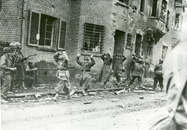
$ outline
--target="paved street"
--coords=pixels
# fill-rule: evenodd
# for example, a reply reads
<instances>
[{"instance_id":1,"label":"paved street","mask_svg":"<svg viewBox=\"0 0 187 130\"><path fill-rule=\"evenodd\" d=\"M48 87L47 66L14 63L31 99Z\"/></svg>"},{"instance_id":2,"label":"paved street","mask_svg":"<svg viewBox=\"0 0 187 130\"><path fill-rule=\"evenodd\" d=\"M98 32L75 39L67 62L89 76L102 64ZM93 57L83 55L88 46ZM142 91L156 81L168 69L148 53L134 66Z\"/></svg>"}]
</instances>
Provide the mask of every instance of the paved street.
<instances>
[{"instance_id":1,"label":"paved street","mask_svg":"<svg viewBox=\"0 0 187 130\"><path fill-rule=\"evenodd\" d=\"M134 130L139 130L142 126L147 120L154 111L165 105L165 94L160 92L156 92L144 91L146 92L126 93L116 95L112 92L101 93L95 96L91 96L74 98L71 100L61 100L56 102L52 101L48 98L41 100L36 100L25 102L19 102L6 104L2 104L1 108L2 120L2 130L52 130L50 129L57 130L63 129L66 130L103 130L113 130L117 129Z\"/></svg>"}]
</instances>

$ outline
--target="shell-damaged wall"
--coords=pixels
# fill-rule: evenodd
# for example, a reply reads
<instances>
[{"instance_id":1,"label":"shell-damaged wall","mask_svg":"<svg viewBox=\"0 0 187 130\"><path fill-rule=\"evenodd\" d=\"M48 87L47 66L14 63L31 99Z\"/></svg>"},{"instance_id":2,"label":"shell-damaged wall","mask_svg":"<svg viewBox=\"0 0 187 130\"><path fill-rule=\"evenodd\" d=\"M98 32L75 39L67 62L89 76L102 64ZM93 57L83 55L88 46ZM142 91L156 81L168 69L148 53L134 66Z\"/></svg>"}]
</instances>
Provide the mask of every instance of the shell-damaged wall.
<instances>
[{"instance_id":1,"label":"shell-damaged wall","mask_svg":"<svg viewBox=\"0 0 187 130\"><path fill-rule=\"evenodd\" d=\"M84 55L91 55L93 54L96 61L96 65L92 69L96 77L98 77L98 73L103 63L100 57L102 54L82 51L83 44L84 38L84 27L85 23L104 26L104 32L103 52L101 53L107 52L113 55L115 49L123 50L123 55L128 59L124 62L124 66L126 70L125 76L128 76L129 72L129 62L130 62L132 53L135 52L135 47L137 35L142 37L141 42L142 46L140 50L145 59L147 56L147 47L148 43L147 38L148 20L151 15L152 7L152 1L145 1L144 9L141 13L140 8L140 0L129 0L128 5L117 0L52 0L54 1L48 0L19 0L2 0L3 4L2 8L0 12L0 40L7 41L5 42L18 41L23 44L23 52L25 56L33 54L37 54L38 55L32 58L36 63L39 72L38 83L43 83L56 82L55 73L56 75L55 63L53 57L54 53L58 50L57 46L57 42L54 42L52 50L46 49L41 49L40 47L36 47L28 45L29 27L30 12L33 11L38 13L47 15L66 22L65 48L67 51L70 61L70 65L73 69L70 70L71 78L74 79L76 74L80 73L80 67L76 62L76 55L81 53L82 57ZM168 8L170 12L169 29L153 46L153 50L152 54L150 58L154 64L158 63L158 58L159 60L162 54L162 49L163 45L168 45L168 53L171 49L171 45L172 39L171 37L175 19L174 2L168 2ZM117 31L123 32L125 34L124 41L121 46L117 46L117 49L115 47L115 42L114 37ZM131 42L130 49L127 43L127 35L131 33ZM158 7L157 11L160 12L159 8L161 7L161 0L158 0ZM180 32L180 29L177 30Z\"/></svg>"},{"instance_id":2,"label":"shell-damaged wall","mask_svg":"<svg viewBox=\"0 0 187 130\"><path fill-rule=\"evenodd\" d=\"M119 30L125 33L124 46L123 54L127 59L124 63L125 68L128 75L129 67L129 62L131 58L131 55L135 47L135 44L136 34L141 34L143 38L146 33L147 27L146 25L148 17L147 17L150 8L149 5L146 5L146 9L144 13L139 12L139 7L137 7L137 10L133 10L128 4L128 6L121 2L117 1L101 0L103 1L97 0L82 0L81 5L80 21L79 32L78 49L78 53L81 53L82 44L83 44L84 26L85 23L89 23L97 25L101 25L105 27L104 46L104 52L109 52L112 56L114 52L114 46L115 42L114 40L115 30ZM99 71L103 63L99 56L95 55L96 64L93 68L93 70L98 71ZM127 35L129 32L132 36L132 48L128 50L126 46L127 42ZM123 46L119 46L120 49ZM82 52L83 56L85 52ZM133 3L128 3L131 4ZM138 2L137 5L139 4Z\"/></svg>"}]
</instances>

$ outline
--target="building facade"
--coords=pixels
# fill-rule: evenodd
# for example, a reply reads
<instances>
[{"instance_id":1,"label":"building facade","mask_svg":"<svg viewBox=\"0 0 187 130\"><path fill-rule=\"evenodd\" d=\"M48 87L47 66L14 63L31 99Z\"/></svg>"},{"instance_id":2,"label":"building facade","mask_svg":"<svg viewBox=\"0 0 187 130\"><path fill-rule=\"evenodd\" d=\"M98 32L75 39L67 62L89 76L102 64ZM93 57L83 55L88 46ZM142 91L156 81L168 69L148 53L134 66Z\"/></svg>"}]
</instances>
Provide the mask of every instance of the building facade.
<instances>
[{"instance_id":1,"label":"building facade","mask_svg":"<svg viewBox=\"0 0 187 130\"><path fill-rule=\"evenodd\" d=\"M23 47L23 53L27 56L33 54L37 54L37 56L32 59L35 61L39 71L38 83L56 82L55 73L56 71L53 56L56 51L62 50L66 49L70 59L70 66L75 69L70 71L73 78L77 72L79 67L76 63L76 56L79 52L82 55L91 55L93 54L97 64L93 67L94 71L98 72L102 64L100 57L105 51L111 54L123 54L127 59L124 63L125 70L128 77L129 63L132 53L135 53L140 56L143 56L145 60L148 60L154 64L156 64L160 58L164 58L169 51L180 41L180 37L182 21L182 15L184 11L184 0L117 0L39 0L0 0L0 42L8 42L17 41L22 43Z\"/></svg>"}]
</instances>

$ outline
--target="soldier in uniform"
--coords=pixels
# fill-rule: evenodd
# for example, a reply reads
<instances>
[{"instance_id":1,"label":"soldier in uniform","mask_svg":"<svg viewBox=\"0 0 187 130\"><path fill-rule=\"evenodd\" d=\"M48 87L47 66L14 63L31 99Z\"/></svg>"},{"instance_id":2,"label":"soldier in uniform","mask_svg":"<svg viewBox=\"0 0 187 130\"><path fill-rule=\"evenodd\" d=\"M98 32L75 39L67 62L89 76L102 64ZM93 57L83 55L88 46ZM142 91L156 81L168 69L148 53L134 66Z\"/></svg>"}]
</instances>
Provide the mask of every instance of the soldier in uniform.
<instances>
[{"instance_id":1,"label":"soldier in uniform","mask_svg":"<svg viewBox=\"0 0 187 130\"><path fill-rule=\"evenodd\" d=\"M25 77L25 84L27 88L33 88L36 82L38 73L37 72L37 68L34 67L34 65L33 61L28 61L28 66L26 70Z\"/></svg>"},{"instance_id":2,"label":"soldier in uniform","mask_svg":"<svg viewBox=\"0 0 187 130\"><path fill-rule=\"evenodd\" d=\"M134 65L139 59L136 55L136 53L133 53L132 56L132 58L130 62L130 69L133 65L134 67Z\"/></svg>"},{"instance_id":3,"label":"soldier in uniform","mask_svg":"<svg viewBox=\"0 0 187 130\"><path fill-rule=\"evenodd\" d=\"M10 43L10 51L12 52L3 54L2 58L1 56L0 68L2 73L0 74L2 74L1 77L2 75L1 80L2 78L1 94L2 99L1 100L2 103L8 102L7 100L6 102L7 96L7 94L10 89L11 89L12 77L12 73L16 71L16 67L14 67L14 58L13 56L15 55L16 47L14 43Z\"/></svg>"},{"instance_id":4,"label":"soldier in uniform","mask_svg":"<svg viewBox=\"0 0 187 130\"><path fill-rule=\"evenodd\" d=\"M119 85L121 81L121 79L120 75L122 71L124 71L123 67L123 63L126 59L126 57L125 56L116 54L116 55L113 56L113 66L114 76L115 76L118 83Z\"/></svg>"},{"instance_id":5,"label":"soldier in uniform","mask_svg":"<svg viewBox=\"0 0 187 130\"><path fill-rule=\"evenodd\" d=\"M154 80L153 91L155 91L157 84L159 81L159 85L161 89L162 92L163 88L163 74L162 69L163 59L159 59L159 64L155 66L154 71L155 77L154 75Z\"/></svg>"},{"instance_id":6,"label":"soldier in uniform","mask_svg":"<svg viewBox=\"0 0 187 130\"><path fill-rule=\"evenodd\" d=\"M133 84L134 80L137 79L138 79L139 89L141 86L141 82L144 71L144 66L143 59L141 58L139 58L139 60L133 63L135 64L130 68L131 74L131 80L127 87L128 87L128 91L133 91L133 89L131 89L130 85Z\"/></svg>"},{"instance_id":7,"label":"soldier in uniform","mask_svg":"<svg viewBox=\"0 0 187 130\"><path fill-rule=\"evenodd\" d=\"M95 61L93 57L93 55L91 55L91 62L89 62L89 59L86 55L84 58L84 62L81 62L80 59L80 54L78 54L77 57L77 63L81 66L82 74L81 72L80 86L84 89L83 91L83 95L87 95L87 91L91 85L91 81L92 79L90 71L91 71L91 68L94 64L95 66Z\"/></svg>"},{"instance_id":8,"label":"soldier in uniform","mask_svg":"<svg viewBox=\"0 0 187 130\"><path fill-rule=\"evenodd\" d=\"M112 59L109 53L104 53L101 57L101 58L103 61L103 65L100 72L99 77L99 81L103 83L103 87L105 88L105 86L109 79L111 74L111 70L112 72L110 65L111 67L112 61Z\"/></svg>"},{"instance_id":9,"label":"soldier in uniform","mask_svg":"<svg viewBox=\"0 0 187 130\"><path fill-rule=\"evenodd\" d=\"M22 48L21 49L21 44L19 42L15 42L17 48L16 55L16 65L15 65L17 69L16 80L16 87L22 89L27 89L25 86L25 81L24 83L25 78L25 74L26 68L27 65L25 59L26 61L26 59L23 54L21 50Z\"/></svg>"},{"instance_id":10,"label":"soldier in uniform","mask_svg":"<svg viewBox=\"0 0 187 130\"><path fill-rule=\"evenodd\" d=\"M57 100L58 96L59 98L59 93L63 91L67 94L67 99L70 99L72 94L74 93L72 89L71 91L71 88L69 80L70 76L68 68L68 65L69 59L67 55L66 51L61 51L63 52L59 52L55 53L54 58L55 62L56 60L57 66L57 71L56 76L59 80L59 82L55 90L56 90L56 94L54 98L53 99L53 100Z\"/></svg>"}]
</instances>

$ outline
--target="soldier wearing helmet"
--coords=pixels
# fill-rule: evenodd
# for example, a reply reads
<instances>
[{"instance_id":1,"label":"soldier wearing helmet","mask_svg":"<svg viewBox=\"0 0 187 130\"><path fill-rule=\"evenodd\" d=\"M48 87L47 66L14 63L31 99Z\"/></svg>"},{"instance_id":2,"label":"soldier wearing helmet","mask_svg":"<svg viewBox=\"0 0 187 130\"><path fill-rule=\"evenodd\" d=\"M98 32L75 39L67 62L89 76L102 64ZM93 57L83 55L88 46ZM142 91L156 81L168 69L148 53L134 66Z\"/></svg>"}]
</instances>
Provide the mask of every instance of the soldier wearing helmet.
<instances>
[{"instance_id":1,"label":"soldier wearing helmet","mask_svg":"<svg viewBox=\"0 0 187 130\"><path fill-rule=\"evenodd\" d=\"M25 73L25 84L27 87L28 88L33 88L36 82L38 73L37 72L37 68L34 67L34 62L31 60L28 61L28 66Z\"/></svg>"},{"instance_id":2,"label":"soldier wearing helmet","mask_svg":"<svg viewBox=\"0 0 187 130\"><path fill-rule=\"evenodd\" d=\"M144 69L144 63L142 57L138 58L136 62L135 61L133 66L131 66L130 71L131 76L131 80L127 87L128 87L128 91L132 91L132 93L134 88L130 87L131 83L132 85L135 79L138 79L139 89L141 87L142 75L143 77Z\"/></svg>"},{"instance_id":3,"label":"soldier wearing helmet","mask_svg":"<svg viewBox=\"0 0 187 130\"><path fill-rule=\"evenodd\" d=\"M4 103L8 102L7 100L6 102L7 96L8 91L10 91L12 83L13 76L11 75L16 71L16 67L14 66L15 62L14 56L16 49L16 47L14 43L10 43L10 53L7 53L3 54L3 55L0 60L1 60L0 63L0 68L2 76L1 77L2 82L3 80L2 85L1 97L2 96L1 102Z\"/></svg>"},{"instance_id":4,"label":"soldier wearing helmet","mask_svg":"<svg viewBox=\"0 0 187 130\"><path fill-rule=\"evenodd\" d=\"M90 62L88 57L86 56L85 55L84 60L82 63L80 60L80 54L78 54L77 57L77 65L78 63L81 67L82 73L81 72L80 86L84 89L83 91L83 95L87 95L87 91L91 85L91 79L92 81L91 72L91 67L95 65L95 61L93 57L93 55L91 55L90 60L91 58L91 62Z\"/></svg>"},{"instance_id":5,"label":"soldier wearing helmet","mask_svg":"<svg viewBox=\"0 0 187 130\"><path fill-rule=\"evenodd\" d=\"M159 86L160 86L162 92L163 86L163 74L162 69L163 59L159 59L159 64L156 65L154 69L154 78L153 91L155 91L158 81L159 82Z\"/></svg>"},{"instance_id":6,"label":"soldier wearing helmet","mask_svg":"<svg viewBox=\"0 0 187 130\"><path fill-rule=\"evenodd\" d=\"M72 91L75 91L71 89L69 78L70 78L68 67L68 63L69 59L67 54L66 51L62 51L55 53L54 58L55 62L56 60L57 66L57 70L58 68L56 75L56 76L59 80L59 82L55 90L56 92L55 97L54 95L53 100L57 100L58 97L60 92L63 90L67 95L67 98L71 98L71 97L74 92Z\"/></svg>"},{"instance_id":7,"label":"soldier wearing helmet","mask_svg":"<svg viewBox=\"0 0 187 130\"><path fill-rule=\"evenodd\" d=\"M11 51L10 47L4 47L3 50L3 54L10 53Z\"/></svg>"},{"instance_id":8,"label":"soldier wearing helmet","mask_svg":"<svg viewBox=\"0 0 187 130\"><path fill-rule=\"evenodd\" d=\"M16 63L15 65L17 69L16 81L15 86L16 84L16 89L27 89L25 86L25 81L24 83L25 77L25 73L27 65L25 60L24 60L25 58L22 52L21 43L17 42L14 43L16 47Z\"/></svg>"}]
</instances>

